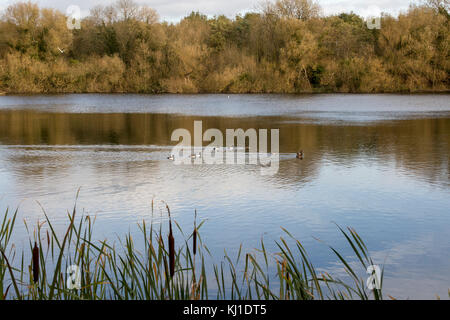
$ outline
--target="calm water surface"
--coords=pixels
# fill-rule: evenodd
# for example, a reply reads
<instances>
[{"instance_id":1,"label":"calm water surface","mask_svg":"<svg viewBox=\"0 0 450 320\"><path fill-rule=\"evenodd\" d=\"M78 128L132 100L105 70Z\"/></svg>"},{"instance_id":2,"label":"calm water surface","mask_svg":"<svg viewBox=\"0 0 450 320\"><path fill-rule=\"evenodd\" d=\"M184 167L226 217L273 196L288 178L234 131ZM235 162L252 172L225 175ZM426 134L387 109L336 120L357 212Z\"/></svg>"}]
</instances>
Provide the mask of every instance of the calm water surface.
<instances>
[{"instance_id":1,"label":"calm water surface","mask_svg":"<svg viewBox=\"0 0 450 320\"><path fill-rule=\"evenodd\" d=\"M450 282L450 178L449 174L450 136L450 95L324 95L302 96L264 95L57 95L53 96L0 96L0 209L20 207L20 216L32 225L44 218L37 200L62 231L66 221L66 212L73 206L77 189L81 187L78 207L88 214L97 214L97 236L113 238L128 231L137 232L136 223L150 218L150 204L153 197L167 201L178 223L189 231L192 227L194 210L207 222L202 228L202 236L218 263L225 249L233 256L242 242L247 251L256 248L262 236L267 244L283 235L283 226L301 240L320 269L341 273L326 244L330 244L346 254L352 254L334 223L355 228L366 241L376 263L386 264L385 292L399 298L446 298ZM208 165L176 166L166 158L174 144L169 138L176 127L192 130L194 120L203 120L203 129L254 128L280 128L280 170L275 176L262 176L257 165ZM19 245L27 245L28 234L20 223L13 241ZM295 151L305 150L305 160L295 160Z\"/></svg>"}]
</instances>

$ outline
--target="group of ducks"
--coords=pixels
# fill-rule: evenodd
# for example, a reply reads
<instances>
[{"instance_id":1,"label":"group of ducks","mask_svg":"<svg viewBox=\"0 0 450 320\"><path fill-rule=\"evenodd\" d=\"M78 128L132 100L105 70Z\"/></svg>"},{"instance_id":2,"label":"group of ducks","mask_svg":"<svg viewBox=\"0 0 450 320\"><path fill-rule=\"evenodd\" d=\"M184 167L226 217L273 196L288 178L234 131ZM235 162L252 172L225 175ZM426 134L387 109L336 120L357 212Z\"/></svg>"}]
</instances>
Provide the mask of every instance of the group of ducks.
<instances>
[{"instance_id":1,"label":"group of ducks","mask_svg":"<svg viewBox=\"0 0 450 320\"><path fill-rule=\"evenodd\" d=\"M200 152L196 153L198 154L193 154L190 156L192 159L201 158L201 156L202 156ZM166 159L173 161L175 160L175 156L172 154ZM213 150L215 152L220 152L220 148L214 147ZM229 147L229 150L233 150L233 147Z\"/></svg>"},{"instance_id":2,"label":"group of ducks","mask_svg":"<svg viewBox=\"0 0 450 320\"><path fill-rule=\"evenodd\" d=\"M304 154L303 150L300 151L296 153L296 158L302 160L303 160L304 156ZM201 158L201 154L200 152L196 154L192 154L191 157L192 159ZM172 154L166 159L173 161L175 160L175 156ZM219 152L220 150L220 148L216 148L216 147L212 149L216 152ZM233 147L229 147L230 150L233 150Z\"/></svg>"},{"instance_id":3,"label":"group of ducks","mask_svg":"<svg viewBox=\"0 0 450 320\"><path fill-rule=\"evenodd\" d=\"M201 156L202 156L200 152L196 153L198 154L193 154L190 156L192 159L201 158ZM171 155L167 157L167 159L173 161L175 160L175 157L172 153ZM214 147L213 150L214 152L218 152L221 150L218 148ZM233 147L229 147L230 150L233 150Z\"/></svg>"},{"instance_id":4,"label":"group of ducks","mask_svg":"<svg viewBox=\"0 0 450 320\"><path fill-rule=\"evenodd\" d=\"M193 159L197 158L201 158L201 153L196 153L198 154L192 154L191 157ZM173 161L175 160L175 156L173 155L171 155L167 157L167 159Z\"/></svg>"}]
</instances>

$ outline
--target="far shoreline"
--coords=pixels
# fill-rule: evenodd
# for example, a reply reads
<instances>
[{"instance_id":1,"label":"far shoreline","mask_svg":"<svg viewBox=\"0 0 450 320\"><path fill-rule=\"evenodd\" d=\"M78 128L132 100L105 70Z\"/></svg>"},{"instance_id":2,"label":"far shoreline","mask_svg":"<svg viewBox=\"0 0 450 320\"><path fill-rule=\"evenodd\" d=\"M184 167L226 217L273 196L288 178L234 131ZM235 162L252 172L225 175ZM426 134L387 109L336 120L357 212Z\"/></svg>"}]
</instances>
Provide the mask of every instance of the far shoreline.
<instances>
[{"instance_id":1,"label":"far shoreline","mask_svg":"<svg viewBox=\"0 0 450 320\"><path fill-rule=\"evenodd\" d=\"M212 95L235 96L239 95L243 96L248 95L248 96L255 95L272 95L295 96L328 95L356 95L354 96L363 95L445 95L450 94L450 89L448 90L439 90L435 91L431 90L425 90L409 92L407 91L379 92L335 92L331 91L317 92L301 92L297 93L287 92L243 92L245 93L234 92L230 93L226 92L202 92L194 93L188 92L184 93L178 92L161 92L157 93L145 92L129 92L131 91L123 92L0 92L0 96L34 96L45 95L49 96L64 95L137 95L160 96L164 95L183 96L201 96Z\"/></svg>"}]
</instances>

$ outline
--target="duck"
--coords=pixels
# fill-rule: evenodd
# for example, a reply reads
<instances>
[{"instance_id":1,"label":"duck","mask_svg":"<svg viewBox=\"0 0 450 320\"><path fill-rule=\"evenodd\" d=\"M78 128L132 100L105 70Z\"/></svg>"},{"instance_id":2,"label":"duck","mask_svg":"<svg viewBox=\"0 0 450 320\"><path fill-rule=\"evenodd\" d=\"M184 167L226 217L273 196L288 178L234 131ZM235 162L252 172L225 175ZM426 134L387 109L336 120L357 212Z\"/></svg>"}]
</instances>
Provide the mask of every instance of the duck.
<instances>
[{"instance_id":1,"label":"duck","mask_svg":"<svg viewBox=\"0 0 450 320\"><path fill-rule=\"evenodd\" d=\"M297 151L296 158L302 160L303 160L304 154L303 150L302 150L298 152Z\"/></svg>"},{"instance_id":2,"label":"duck","mask_svg":"<svg viewBox=\"0 0 450 320\"><path fill-rule=\"evenodd\" d=\"M173 160L171 161L175 160L175 159L174 155L170 155L170 156L166 158L169 160Z\"/></svg>"},{"instance_id":3,"label":"duck","mask_svg":"<svg viewBox=\"0 0 450 320\"><path fill-rule=\"evenodd\" d=\"M214 147L213 150L215 152L220 152L220 148L218 147Z\"/></svg>"}]
</instances>

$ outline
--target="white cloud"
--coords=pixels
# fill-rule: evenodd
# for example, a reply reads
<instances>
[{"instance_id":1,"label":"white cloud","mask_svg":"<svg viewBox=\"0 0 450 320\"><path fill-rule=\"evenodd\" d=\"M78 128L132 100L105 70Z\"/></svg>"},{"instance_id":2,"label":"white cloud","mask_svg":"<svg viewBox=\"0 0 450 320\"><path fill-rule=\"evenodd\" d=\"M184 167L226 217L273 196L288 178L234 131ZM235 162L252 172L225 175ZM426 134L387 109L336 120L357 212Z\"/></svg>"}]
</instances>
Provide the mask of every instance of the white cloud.
<instances>
[{"instance_id":1,"label":"white cloud","mask_svg":"<svg viewBox=\"0 0 450 320\"><path fill-rule=\"evenodd\" d=\"M331 14L343 12L348 12L352 11L360 15L365 17L370 16L377 16L383 12L395 15L403 11L406 11L411 3L417 3L419 0L380 0L376 1L358 0L321 0L320 3L322 7L325 14Z\"/></svg>"},{"instance_id":2,"label":"white cloud","mask_svg":"<svg viewBox=\"0 0 450 320\"><path fill-rule=\"evenodd\" d=\"M157 10L163 20L172 21L176 21L187 15L192 11L199 11L210 16L221 14L232 17L240 13L244 13L255 9L262 0L135 0L141 4L145 4ZM380 12L387 12L395 15L402 11L406 11L411 2L417 2L421 0L379 0L375 1L361 0L318 0L319 3L322 7L325 14L330 14L353 11L363 16L375 15ZM51 7L56 8L64 12L69 5L78 5L84 14L88 13L90 8L96 5L106 5L116 2L112 0L35 0L41 7ZM16 1L13 0L0 0L0 9Z\"/></svg>"}]
</instances>

